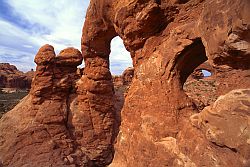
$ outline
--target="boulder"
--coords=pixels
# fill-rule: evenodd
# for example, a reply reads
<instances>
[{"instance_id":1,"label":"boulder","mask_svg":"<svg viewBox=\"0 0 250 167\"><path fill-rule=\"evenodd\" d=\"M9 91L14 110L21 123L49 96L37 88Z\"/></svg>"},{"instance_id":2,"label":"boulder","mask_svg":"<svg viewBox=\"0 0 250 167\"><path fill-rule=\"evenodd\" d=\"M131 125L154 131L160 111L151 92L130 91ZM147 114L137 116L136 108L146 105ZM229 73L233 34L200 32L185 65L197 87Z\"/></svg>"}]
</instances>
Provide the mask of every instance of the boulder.
<instances>
[{"instance_id":1,"label":"boulder","mask_svg":"<svg viewBox=\"0 0 250 167\"><path fill-rule=\"evenodd\" d=\"M207 107L197 114L192 115L190 118L192 124L196 127L202 130L202 131L208 140L213 143L219 147L231 149L232 151L237 153L241 155L244 159L243 161L246 166L250 164L250 129L250 89L237 89L232 91L231 91L225 95L219 97L215 102L215 103Z\"/></svg>"},{"instance_id":2,"label":"boulder","mask_svg":"<svg viewBox=\"0 0 250 167\"><path fill-rule=\"evenodd\" d=\"M3 116L0 122L0 160L4 166L95 166L126 167L135 166L139 167L184 166L231 166L236 167L249 166L249 145L245 129L246 117L245 113L240 120L243 124L237 123L231 134L226 128L233 127L232 122L235 122L240 114L246 111L246 101L236 100L245 105L236 104L233 106L240 106L240 110L234 115L222 112L223 117L233 121L224 121L221 125L216 122L219 118L204 109L205 117L210 123L203 128L194 125L190 119L192 115L199 113L192 100L184 91L183 87L187 79L197 67L207 61L215 68L221 70L217 78L224 83L217 87L216 92L217 96L223 95L234 89L249 88L250 83L249 76L250 69L249 42L249 34L250 20L249 9L250 5L248 0L230 0L226 1L210 0L145 0L128 0L124 1L112 0L91 0L87 13L82 33L81 47L85 65L80 80L77 71L77 66L82 59L78 51L70 48L55 56L53 47L48 45L41 48L36 57L37 69L30 94L17 106L11 111ZM133 59L134 77L125 99L120 101L118 106L115 99L115 91L109 66L110 42L116 36L120 36ZM215 125L223 131L225 135L213 129ZM242 136L234 137L239 130L243 131ZM214 135L203 134L209 129ZM242 98L248 97L244 91ZM199 120L203 120L202 115Z\"/></svg>"}]
</instances>

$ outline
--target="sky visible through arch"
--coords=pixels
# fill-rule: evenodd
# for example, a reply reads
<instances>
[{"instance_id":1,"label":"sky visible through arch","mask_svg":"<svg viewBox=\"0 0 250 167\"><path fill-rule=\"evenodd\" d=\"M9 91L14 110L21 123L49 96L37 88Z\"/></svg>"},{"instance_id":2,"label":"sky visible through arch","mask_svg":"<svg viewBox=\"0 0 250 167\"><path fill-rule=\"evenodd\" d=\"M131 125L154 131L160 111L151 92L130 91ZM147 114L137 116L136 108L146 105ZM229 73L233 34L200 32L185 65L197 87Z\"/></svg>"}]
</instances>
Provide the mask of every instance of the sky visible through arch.
<instances>
[{"instance_id":1,"label":"sky visible through arch","mask_svg":"<svg viewBox=\"0 0 250 167\"><path fill-rule=\"evenodd\" d=\"M85 18L86 11L90 0L0 0L0 62L7 62L16 65L20 70L25 71L35 68L34 57L40 47L45 44L50 44L54 46L56 53L67 47L74 47L80 50L81 31ZM111 41L111 53L110 58L111 72L116 75L121 74L127 67L132 66L132 61L129 54L124 47L122 41L118 36Z\"/></svg>"}]
</instances>

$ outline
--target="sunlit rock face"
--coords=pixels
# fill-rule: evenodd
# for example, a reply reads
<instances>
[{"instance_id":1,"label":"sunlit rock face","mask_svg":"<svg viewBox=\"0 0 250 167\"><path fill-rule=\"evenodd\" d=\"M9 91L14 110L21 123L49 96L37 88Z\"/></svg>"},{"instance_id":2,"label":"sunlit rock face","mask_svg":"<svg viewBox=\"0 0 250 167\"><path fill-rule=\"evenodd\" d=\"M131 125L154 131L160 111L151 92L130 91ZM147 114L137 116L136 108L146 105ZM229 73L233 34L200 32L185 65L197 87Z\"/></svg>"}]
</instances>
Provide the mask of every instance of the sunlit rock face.
<instances>
[{"instance_id":1,"label":"sunlit rock face","mask_svg":"<svg viewBox=\"0 0 250 167\"><path fill-rule=\"evenodd\" d=\"M249 132L243 128L250 126L246 121L249 117L248 108L248 90L242 89L224 96L216 102L199 113L192 99L184 92L183 87L187 79L194 70L206 61L214 68L221 70L215 78L226 84L218 85L217 96L223 95L234 89L250 88L250 56L249 39L250 15L248 11L250 6L249 1L245 0L230 0L226 1L206 0L173 0L169 1L161 0L127 0L123 1L111 0L91 0L82 32L82 53L72 48L65 49L56 56L52 46L46 45L39 50L35 58L37 67L30 94L11 111L4 115L0 122L0 161L3 166L84 166L88 167L95 166L127 167L184 166L198 167L203 166L232 166L236 167L249 166ZM126 49L130 51L134 66L133 73L124 74L131 84L123 106L117 106L112 78L109 67L110 42L116 36L120 36L125 44ZM242 124L238 123L232 132L226 129L239 119L243 120ZM84 58L85 67L83 72L77 71L77 67L81 62ZM238 109L236 111L219 110L226 107ZM232 121L219 121L221 117L213 115L214 113ZM118 108L123 110L119 116ZM228 104L228 100L235 101ZM117 119L121 119L121 124Z\"/></svg>"}]
</instances>

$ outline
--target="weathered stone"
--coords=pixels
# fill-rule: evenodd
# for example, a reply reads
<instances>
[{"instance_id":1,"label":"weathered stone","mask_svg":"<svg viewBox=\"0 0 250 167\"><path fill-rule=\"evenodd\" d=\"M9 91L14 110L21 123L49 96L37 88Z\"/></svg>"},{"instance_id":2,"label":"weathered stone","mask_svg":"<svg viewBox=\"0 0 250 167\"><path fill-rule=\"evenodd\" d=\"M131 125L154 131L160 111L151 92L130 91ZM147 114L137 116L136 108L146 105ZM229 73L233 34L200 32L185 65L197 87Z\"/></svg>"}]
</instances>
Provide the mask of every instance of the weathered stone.
<instances>
[{"instance_id":1,"label":"weathered stone","mask_svg":"<svg viewBox=\"0 0 250 167\"><path fill-rule=\"evenodd\" d=\"M250 160L250 148L249 144L250 138L250 89L237 89L232 91L225 95L221 96L217 99L215 103L210 106L205 108L202 112L191 116L191 123L198 128L202 130L207 139L211 142L214 143L220 147L228 148L235 152L237 152L244 157L245 161Z\"/></svg>"},{"instance_id":2,"label":"weathered stone","mask_svg":"<svg viewBox=\"0 0 250 167\"><path fill-rule=\"evenodd\" d=\"M35 58L35 60L34 60L37 65L45 65L53 62L55 58L55 54L53 46L47 44L43 46L39 49L39 50Z\"/></svg>"},{"instance_id":3,"label":"weathered stone","mask_svg":"<svg viewBox=\"0 0 250 167\"><path fill-rule=\"evenodd\" d=\"M131 83L134 76L134 68L130 68L132 67L128 68L122 73L123 84L125 85L129 85Z\"/></svg>"},{"instance_id":4,"label":"weathered stone","mask_svg":"<svg viewBox=\"0 0 250 167\"><path fill-rule=\"evenodd\" d=\"M183 86L187 79L196 68L207 60L219 73L215 75L224 83L229 82L229 86L223 84L216 89L217 96L228 93L231 89L248 87L250 83L249 78L250 61L249 50L249 29L250 25L249 2L245 0L230 0L226 1L208 0L161 0L135 0L117 1L91 0L82 32L82 53L85 63L84 73L76 83L76 65L82 61L78 51L70 49L63 52L56 57L52 46L47 45L41 48L36 57L37 69L30 95L20 104L2 118L0 122L1 139L0 156L3 166L66 166L70 165L81 166L99 166L126 167L135 166L139 167L172 166L232 166L236 167L247 166L249 162L249 146L244 139L233 143L224 136L213 138L204 135L204 130L193 126L189 118L198 112L192 100L183 90ZM134 76L123 106L115 104L116 100L112 78L109 67L110 42L116 35L121 37L133 60ZM224 125L217 124L215 116L207 128L215 125L223 129L231 135L224 127L231 127L226 120ZM235 118L222 115L227 118L235 120ZM238 138L234 136L234 142Z\"/></svg>"},{"instance_id":5,"label":"weathered stone","mask_svg":"<svg viewBox=\"0 0 250 167\"><path fill-rule=\"evenodd\" d=\"M80 52L78 50L70 48L65 50L60 54L58 60L55 55L53 47L49 45L44 45L38 52L34 61L37 63L37 68L30 93L14 109L4 115L0 122L0 128L1 132L0 137L0 160L3 166L19 167L22 166L70 166L68 165L86 166L90 165L89 159L83 152L76 142L69 126L71 111L70 104L74 99L77 65L79 65L82 59Z\"/></svg>"},{"instance_id":6,"label":"weathered stone","mask_svg":"<svg viewBox=\"0 0 250 167\"><path fill-rule=\"evenodd\" d=\"M134 77L122 110L120 130L115 147L115 156L111 166L214 166L243 166L244 163L240 155L227 148L221 148L209 142L202 132L191 125L188 118L197 112L192 100L183 92L183 86L189 76L196 68L207 60L215 68L223 69L221 73L227 75L238 70L236 76L245 76L244 84L237 85L238 82L230 81L230 87L220 86L223 91L216 90L217 96L236 88L245 88L250 82L244 73L249 73L249 57L248 37L250 16L248 12L249 3L245 0L221 2L215 1L199 1L195 0L183 1L158 1L154 0L140 1L102 1L92 0L88 9L87 15L83 30L82 41L82 50L87 68L85 72L87 78L99 83L102 79L109 80L107 67L97 63L99 59L107 60L110 52L110 40L117 35L122 38L126 48L130 51L134 67ZM86 105L98 105L96 101L89 101L88 89L82 89L85 93ZM112 113L112 105L109 109L105 107L102 111L106 113ZM220 81L227 82L228 78ZM233 70L226 71L227 67ZM237 37L229 34L237 34ZM241 47L239 43L245 43ZM106 65L109 61L104 61ZM112 94L110 91L110 99Z\"/></svg>"},{"instance_id":7,"label":"weathered stone","mask_svg":"<svg viewBox=\"0 0 250 167\"><path fill-rule=\"evenodd\" d=\"M82 55L80 51L74 48L69 48L62 50L57 57L56 56L57 61L56 63L61 65L72 66L77 66L81 64L82 62Z\"/></svg>"},{"instance_id":8,"label":"weathered stone","mask_svg":"<svg viewBox=\"0 0 250 167\"><path fill-rule=\"evenodd\" d=\"M118 75L112 76L112 80L115 87L119 87L125 85L130 85L134 76L134 68L130 67L126 69L125 70L122 74L123 75Z\"/></svg>"}]
</instances>

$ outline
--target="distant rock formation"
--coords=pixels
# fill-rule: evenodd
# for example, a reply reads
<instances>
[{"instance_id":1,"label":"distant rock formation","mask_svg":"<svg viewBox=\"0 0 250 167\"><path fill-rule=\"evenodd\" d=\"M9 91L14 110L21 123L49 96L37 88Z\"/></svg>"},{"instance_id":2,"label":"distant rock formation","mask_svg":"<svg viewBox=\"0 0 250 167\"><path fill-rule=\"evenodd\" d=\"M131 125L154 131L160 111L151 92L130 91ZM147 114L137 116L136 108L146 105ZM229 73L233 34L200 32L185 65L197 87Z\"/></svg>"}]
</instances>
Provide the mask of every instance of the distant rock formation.
<instances>
[{"instance_id":1,"label":"distant rock formation","mask_svg":"<svg viewBox=\"0 0 250 167\"><path fill-rule=\"evenodd\" d=\"M205 62L200 65L195 69L194 70L190 76L188 77L187 81L194 79L203 79L205 77L202 70L206 70L206 71L211 73L211 75L214 75L216 73L216 69L211 66L207 60L206 62Z\"/></svg>"},{"instance_id":2,"label":"distant rock formation","mask_svg":"<svg viewBox=\"0 0 250 167\"><path fill-rule=\"evenodd\" d=\"M9 63L0 63L0 88L8 88L25 89L30 89L32 80L34 74L32 71L25 73L22 72L17 69L14 65L10 65Z\"/></svg>"},{"instance_id":3,"label":"distant rock formation","mask_svg":"<svg viewBox=\"0 0 250 167\"><path fill-rule=\"evenodd\" d=\"M126 85L130 84L131 83L134 76L134 68L130 67L126 69L122 74L123 84Z\"/></svg>"},{"instance_id":4,"label":"distant rock formation","mask_svg":"<svg viewBox=\"0 0 250 167\"><path fill-rule=\"evenodd\" d=\"M117 87L124 85L130 85L134 76L134 68L130 67L129 67L121 74L123 75L118 76L120 75L112 76L112 81L113 79L114 86L119 86Z\"/></svg>"}]
</instances>

